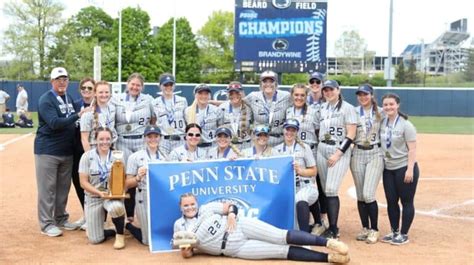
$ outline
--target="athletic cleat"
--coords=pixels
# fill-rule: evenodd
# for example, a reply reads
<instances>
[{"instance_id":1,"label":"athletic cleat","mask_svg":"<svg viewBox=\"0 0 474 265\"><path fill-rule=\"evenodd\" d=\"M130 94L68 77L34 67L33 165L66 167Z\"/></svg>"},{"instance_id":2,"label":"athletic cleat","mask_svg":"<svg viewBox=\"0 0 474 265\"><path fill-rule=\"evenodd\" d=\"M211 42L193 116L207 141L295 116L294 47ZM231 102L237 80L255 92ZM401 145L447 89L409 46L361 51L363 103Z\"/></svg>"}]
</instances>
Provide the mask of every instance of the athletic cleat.
<instances>
[{"instance_id":1,"label":"athletic cleat","mask_svg":"<svg viewBox=\"0 0 474 265\"><path fill-rule=\"evenodd\" d=\"M63 232L57 227L55 226L51 226L50 228L44 231L41 231L41 234L46 235L50 237L56 237L61 236Z\"/></svg>"},{"instance_id":2,"label":"athletic cleat","mask_svg":"<svg viewBox=\"0 0 474 265\"><path fill-rule=\"evenodd\" d=\"M392 232L384 236L381 240L381 242L386 243L391 243L394 238L398 235L398 232L396 231L394 232Z\"/></svg>"},{"instance_id":3,"label":"athletic cleat","mask_svg":"<svg viewBox=\"0 0 474 265\"><path fill-rule=\"evenodd\" d=\"M338 239L339 235L339 233L335 234L332 230L328 229L320 236L327 238L328 239Z\"/></svg>"},{"instance_id":4,"label":"athletic cleat","mask_svg":"<svg viewBox=\"0 0 474 265\"><path fill-rule=\"evenodd\" d=\"M370 230L369 231L366 239L366 243L370 244L374 244L377 243L379 236L380 233L377 231L372 229Z\"/></svg>"},{"instance_id":5,"label":"athletic cleat","mask_svg":"<svg viewBox=\"0 0 474 265\"><path fill-rule=\"evenodd\" d=\"M367 237L368 237L369 233L370 230L364 227L359 233L356 237L356 240L359 241L366 241Z\"/></svg>"},{"instance_id":6,"label":"athletic cleat","mask_svg":"<svg viewBox=\"0 0 474 265\"><path fill-rule=\"evenodd\" d=\"M323 225L319 224L315 224L315 225L312 229L311 234L319 236L325 232L326 230L326 229Z\"/></svg>"},{"instance_id":7,"label":"athletic cleat","mask_svg":"<svg viewBox=\"0 0 474 265\"><path fill-rule=\"evenodd\" d=\"M125 246L125 236L120 234L116 234L115 239L114 246L113 244L114 249L123 249Z\"/></svg>"},{"instance_id":8,"label":"athletic cleat","mask_svg":"<svg viewBox=\"0 0 474 265\"><path fill-rule=\"evenodd\" d=\"M409 242L408 235L404 234L399 234L395 237L394 237L391 243L393 245L400 245L407 244Z\"/></svg>"},{"instance_id":9,"label":"athletic cleat","mask_svg":"<svg viewBox=\"0 0 474 265\"><path fill-rule=\"evenodd\" d=\"M348 263L350 260L350 256L348 255L344 255L337 253L329 253L328 256L328 262L333 263L342 263L340 264Z\"/></svg>"},{"instance_id":10,"label":"athletic cleat","mask_svg":"<svg viewBox=\"0 0 474 265\"><path fill-rule=\"evenodd\" d=\"M348 246L343 242L336 239L328 239L327 244L327 248L335 251L339 253L344 255L348 254L348 250L349 250Z\"/></svg>"},{"instance_id":11,"label":"athletic cleat","mask_svg":"<svg viewBox=\"0 0 474 265\"><path fill-rule=\"evenodd\" d=\"M87 223L85 222L82 226L81 224L80 230L85 231L86 231L87 227Z\"/></svg>"},{"instance_id":12,"label":"athletic cleat","mask_svg":"<svg viewBox=\"0 0 474 265\"><path fill-rule=\"evenodd\" d=\"M80 225L76 223L71 223L68 221L66 221L66 222L60 225L59 226L59 227L64 229L68 231L73 231L79 229L81 225Z\"/></svg>"}]
</instances>

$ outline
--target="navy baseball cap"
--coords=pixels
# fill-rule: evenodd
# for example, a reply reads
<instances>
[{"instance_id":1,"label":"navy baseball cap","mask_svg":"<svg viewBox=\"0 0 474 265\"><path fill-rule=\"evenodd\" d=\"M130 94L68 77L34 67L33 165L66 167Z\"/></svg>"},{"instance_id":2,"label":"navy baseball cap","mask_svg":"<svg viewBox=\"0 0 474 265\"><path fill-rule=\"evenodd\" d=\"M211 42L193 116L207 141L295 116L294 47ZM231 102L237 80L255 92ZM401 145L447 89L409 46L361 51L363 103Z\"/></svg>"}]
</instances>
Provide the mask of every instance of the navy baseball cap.
<instances>
[{"instance_id":1,"label":"navy baseball cap","mask_svg":"<svg viewBox=\"0 0 474 265\"><path fill-rule=\"evenodd\" d=\"M339 89L339 83L337 81L333 80L328 80L324 82L322 89L323 91L326 87L327 88Z\"/></svg>"},{"instance_id":2,"label":"navy baseball cap","mask_svg":"<svg viewBox=\"0 0 474 265\"><path fill-rule=\"evenodd\" d=\"M269 127L264 125L259 125L254 128L254 134L257 136L261 134L265 134L268 135L270 131Z\"/></svg>"},{"instance_id":3,"label":"navy baseball cap","mask_svg":"<svg viewBox=\"0 0 474 265\"><path fill-rule=\"evenodd\" d=\"M144 132L144 136L148 136L150 134L156 134L161 135L161 131L157 126L153 125L149 125L145 128Z\"/></svg>"},{"instance_id":4,"label":"navy baseball cap","mask_svg":"<svg viewBox=\"0 0 474 265\"><path fill-rule=\"evenodd\" d=\"M294 129L299 130L299 125L300 127L299 121L295 119L287 119L284 124L283 127L284 128L289 128L287 127L296 128Z\"/></svg>"},{"instance_id":5,"label":"navy baseball cap","mask_svg":"<svg viewBox=\"0 0 474 265\"><path fill-rule=\"evenodd\" d=\"M242 84L240 82L234 81L229 84L227 88L227 92L235 91L240 92L244 91L243 90Z\"/></svg>"},{"instance_id":6,"label":"navy baseball cap","mask_svg":"<svg viewBox=\"0 0 474 265\"><path fill-rule=\"evenodd\" d=\"M175 79L173 75L169 74L164 74L160 76L160 80L159 81L160 85L165 85L169 83L175 84Z\"/></svg>"},{"instance_id":7,"label":"navy baseball cap","mask_svg":"<svg viewBox=\"0 0 474 265\"><path fill-rule=\"evenodd\" d=\"M362 93L369 94L373 94L373 87L371 85L367 84L362 84L364 85L359 86L355 93L357 94Z\"/></svg>"},{"instance_id":8,"label":"navy baseball cap","mask_svg":"<svg viewBox=\"0 0 474 265\"><path fill-rule=\"evenodd\" d=\"M308 82L314 79L322 81L324 80L324 75L322 73L316 72L312 72L314 73L311 73L309 77Z\"/></svg>"},{"instance_id":9,"label":"navy baseball cap","mask_svg":"<svg viewBox=\"0 0 474 265\"><path fill-rule=\"evenodd\" d=\"M226 127L221 127L216 130L215 135L218 136L220 134L224 134L228 136L229 137L233 136L232 135L232 133L230 129Z\"/></svg>"},{"instance_id":10,"label":"navy baseball cap","mask_svg":"<svg viewBox=\"0 0 474 265\"><path fill-rule=\"evenodd\" d=\"M211 93L211 91L210 87L206 84L201 84L197 85L194 89L194 94L198 93L202 91L206 91L210 93Z\"/></svg>"}]
</instances>

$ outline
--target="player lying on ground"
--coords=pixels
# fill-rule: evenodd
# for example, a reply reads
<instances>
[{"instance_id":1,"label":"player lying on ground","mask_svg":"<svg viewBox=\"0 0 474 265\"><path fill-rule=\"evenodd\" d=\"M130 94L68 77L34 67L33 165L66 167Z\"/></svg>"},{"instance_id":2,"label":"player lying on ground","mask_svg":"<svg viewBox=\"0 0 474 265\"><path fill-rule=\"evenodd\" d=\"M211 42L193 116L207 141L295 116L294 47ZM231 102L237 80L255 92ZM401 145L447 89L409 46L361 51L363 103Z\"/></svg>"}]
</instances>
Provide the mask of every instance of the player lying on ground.
<instances>
[{"instance_id":1,"label":"player lying on ground","mask_svg":"<svg viewBox=\"0 0 474 265\"><path fill-rule=\"evenodd\" d=\"M253 218L237 217L238 209L234 204L214 202L206 204L198 209L197 197L190 193L181 195L180 206L183 216L175 222L173 244L181 249L181 253L184 258L190 258L198 251L213 255L222 255L246 259L283 259L303 261L346 263L350 260L347 245L334 239L326 239L303 231L291 230L282 230L264 222ZM336 253L324 253L299 247L303 245L318 246L325 246L329 249Z\"/></svg>"}]
</instances>

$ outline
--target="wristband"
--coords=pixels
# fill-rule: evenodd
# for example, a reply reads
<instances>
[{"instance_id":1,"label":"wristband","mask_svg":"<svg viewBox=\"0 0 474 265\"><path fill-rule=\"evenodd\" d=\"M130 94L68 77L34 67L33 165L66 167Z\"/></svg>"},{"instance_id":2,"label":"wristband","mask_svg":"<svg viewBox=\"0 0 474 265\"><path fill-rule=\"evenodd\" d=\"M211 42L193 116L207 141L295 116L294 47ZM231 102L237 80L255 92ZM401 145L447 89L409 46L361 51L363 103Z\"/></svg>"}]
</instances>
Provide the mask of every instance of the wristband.
<instances>
[{"instance_id":1,"label":"wristband","mask_svg":"<svg viewBox=\"0 0 474 265\"><path fill-rule=\"evenodd\" d=\"M230 213L234 213L237 217L238 211L238 207L234 205L230 205L228 211Z\"/></svg>"},{"instance_id":2,"label":"wristband","mask_svg":"<svg viewBox=\"0 0 474 265\"><path fill-rule=\"evenodd\" d=\"M347 137L345 137L345 138L342 142L340 148L339 146L339 150L343 153L345 153L350 146L352 144L353 140Z\"/></svg>"}]
</instances>

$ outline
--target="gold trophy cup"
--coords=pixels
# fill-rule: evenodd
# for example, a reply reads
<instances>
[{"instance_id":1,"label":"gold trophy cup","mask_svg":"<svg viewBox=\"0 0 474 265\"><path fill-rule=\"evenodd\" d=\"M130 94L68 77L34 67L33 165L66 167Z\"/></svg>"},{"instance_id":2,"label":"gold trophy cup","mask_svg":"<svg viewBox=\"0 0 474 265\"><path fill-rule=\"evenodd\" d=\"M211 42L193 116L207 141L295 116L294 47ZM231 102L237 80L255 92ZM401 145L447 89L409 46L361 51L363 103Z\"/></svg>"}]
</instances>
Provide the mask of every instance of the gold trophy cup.
<instances>
[{"instance_id":1,"label":"gold trophy cup","mask_svg":"<svg viewBox=\"0 0 474 265\"><path fill-rule=\"evenodd\" d=\"M123 152L115 150L112 153L113 163L111 168L111 172L109 178L109 194L103 197L109 199L121 199L130 198L130 194L126 193L125 186L125 177L126 179L124 164L122 161L123 159Z\"/></svg>"}]
</instances>

